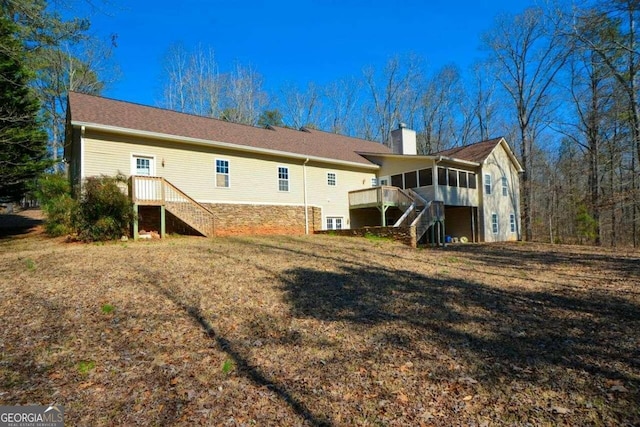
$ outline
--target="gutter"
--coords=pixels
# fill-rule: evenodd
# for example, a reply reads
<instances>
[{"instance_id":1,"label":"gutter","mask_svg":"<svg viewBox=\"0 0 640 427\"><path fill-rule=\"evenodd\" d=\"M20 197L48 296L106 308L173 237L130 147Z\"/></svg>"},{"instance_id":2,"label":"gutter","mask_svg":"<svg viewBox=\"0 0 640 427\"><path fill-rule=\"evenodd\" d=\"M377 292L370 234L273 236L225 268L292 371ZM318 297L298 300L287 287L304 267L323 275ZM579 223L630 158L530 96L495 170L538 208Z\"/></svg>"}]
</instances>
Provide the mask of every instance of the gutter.
<instances>
[{"instance_id":1,"label":"gutter","mask_svg":"<svg viewBox=\"0 0 640 427\"><path fill-rule=\"evenodd\" d=\"M77 121L71 121L72 126L79 126L83 128L109 132L119 133L125 135L143 137L175 142L179 142L211 147L224 148L237 151L271 155L301 160L311 160L325 163L356 167L364 169L378 170L381 166L373 164L366 164L355 162L339 160L293 153L284 151L245 146L237 144L180 136L166 134L147 131L137 130L113 126L99 125L92 123Z\"/></svg>"}]
</instances>

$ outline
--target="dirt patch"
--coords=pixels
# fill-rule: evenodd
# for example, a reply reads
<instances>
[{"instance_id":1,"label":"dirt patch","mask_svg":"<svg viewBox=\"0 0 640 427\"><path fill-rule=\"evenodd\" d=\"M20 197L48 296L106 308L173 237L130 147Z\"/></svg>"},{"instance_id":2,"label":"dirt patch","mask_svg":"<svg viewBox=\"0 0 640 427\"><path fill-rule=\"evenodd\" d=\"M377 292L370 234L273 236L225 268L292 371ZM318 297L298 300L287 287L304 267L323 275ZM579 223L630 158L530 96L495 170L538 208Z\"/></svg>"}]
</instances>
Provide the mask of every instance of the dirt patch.
<instances>
[{"instance_id":1,"label":"dirt patch","mask_svg":"<svg viewBox=\"0 0 640 427\"><path fill-rule=\"evenodd\" d=\"M0 401L6 404L63 403L69 425L380 425L640 425L640 254L579 247L520 244L458 245L442 250L415 250L394 242L328 236L282 237L256 238L177 238L160 241L81 245L36 237L0 240L0 317Z\"/></svg>"}]
</instances>

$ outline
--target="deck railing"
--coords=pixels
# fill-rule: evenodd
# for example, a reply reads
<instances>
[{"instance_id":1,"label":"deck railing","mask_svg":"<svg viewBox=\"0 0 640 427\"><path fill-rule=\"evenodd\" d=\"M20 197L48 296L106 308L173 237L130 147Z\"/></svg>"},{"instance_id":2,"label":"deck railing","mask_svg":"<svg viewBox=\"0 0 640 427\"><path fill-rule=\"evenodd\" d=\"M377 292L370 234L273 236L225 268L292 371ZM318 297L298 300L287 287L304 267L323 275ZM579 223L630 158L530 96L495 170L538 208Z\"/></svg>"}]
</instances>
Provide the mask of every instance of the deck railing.
<instances>
[{"instance_id":1,"label":"deck railing","mask_svg":"<svg viewBox=\"0 0 640 427\"><path fill-rule=\"evenodd\" d=\"M359 190L349 192L349 202L350 208L374 207L383 205L390 206L397 206L404 209L412 204L412 198L399 188L391 186L380 186Z\"/></svg>"}]
</instances>

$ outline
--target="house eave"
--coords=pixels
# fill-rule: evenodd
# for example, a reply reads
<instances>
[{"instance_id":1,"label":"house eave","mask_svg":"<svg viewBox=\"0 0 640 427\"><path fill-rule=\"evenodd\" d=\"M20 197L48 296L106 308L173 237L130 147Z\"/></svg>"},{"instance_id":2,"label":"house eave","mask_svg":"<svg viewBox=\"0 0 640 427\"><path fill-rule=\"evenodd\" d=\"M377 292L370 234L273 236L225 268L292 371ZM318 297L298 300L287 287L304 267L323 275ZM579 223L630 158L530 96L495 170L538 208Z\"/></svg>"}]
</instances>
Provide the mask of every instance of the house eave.
<instances>
[{"instance_id":1,"label":"house eave","mask_svg":"<svg viewBox=\"0 0 640 427\"><path fill-rule=\"evenodd\" d=\"M423 155L412 155L389 153L379 153L361 152L357 153L366 158L369 156L373 157L393 159L407 160L429 160L438 162L445 161L457 164L473 167L479 167L480 163L476 162L468 161L452 157L441 156Z\"/></svg>"},{"instance_id":2,"label":"house eave","mask_svg":"<svg viewBox=\"0 0 640 427\"><path fill-rule=\"evenodd\" d=\"M166 141L185 143L195 145L227 149L237 151L260 154L270 155L294 159L302 161L307 160L344 166L354 167L373 170L378 170L380 166L373 164L368 164L320 157L269 149L248 146L218 141L167 134L99 124L72 120L70 124L74 127L83 127L94 130L116 133L124 135L156 139Z\"/></svg>"}]
</instances>

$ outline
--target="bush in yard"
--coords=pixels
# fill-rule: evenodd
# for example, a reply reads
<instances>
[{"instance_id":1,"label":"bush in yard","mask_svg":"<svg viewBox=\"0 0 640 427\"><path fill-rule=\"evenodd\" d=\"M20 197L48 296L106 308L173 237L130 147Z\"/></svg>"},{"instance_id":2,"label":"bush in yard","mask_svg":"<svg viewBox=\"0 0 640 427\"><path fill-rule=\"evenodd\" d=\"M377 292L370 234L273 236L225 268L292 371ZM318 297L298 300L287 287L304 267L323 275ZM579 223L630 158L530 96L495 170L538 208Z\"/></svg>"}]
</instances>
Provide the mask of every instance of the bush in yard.
<instances>
[{"instance_id":1,"label":"bush in yard","mask_svg":"<svg viewBox=\"0 0 640 427\"><path fill-rule=\"evenodd\" d=\"M74 218L74 226L78 233L78 238L83 241L100 241L117 239L124 235L129 235L129 227L134 218L133 204L128 197L121 189L126 183L125 176L120 174L114 177L103 176L87 178L83 185L82 194Z\"/></svg>"},{"instance_id":2,"label":"bush in yard","mask_svg":"<svg viewBox=\"0 0 640 427\"><path fill-rule=\"evenodd\" d=\"M48 174L40 177L37 181L34 189L34 193L39 202L42 209L46 215L45 226L45 230L49 235L58 236L68 234L73 231L73 223L72 219L77 205L76 201L71 197L71 188L68 179L62 174Z\"/></svg>"}]
</instances>

